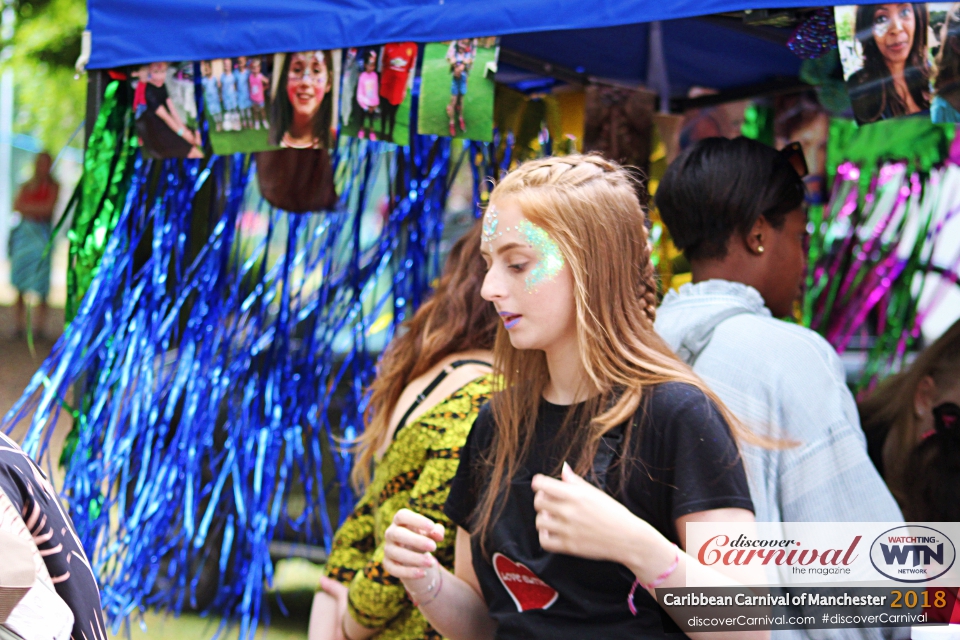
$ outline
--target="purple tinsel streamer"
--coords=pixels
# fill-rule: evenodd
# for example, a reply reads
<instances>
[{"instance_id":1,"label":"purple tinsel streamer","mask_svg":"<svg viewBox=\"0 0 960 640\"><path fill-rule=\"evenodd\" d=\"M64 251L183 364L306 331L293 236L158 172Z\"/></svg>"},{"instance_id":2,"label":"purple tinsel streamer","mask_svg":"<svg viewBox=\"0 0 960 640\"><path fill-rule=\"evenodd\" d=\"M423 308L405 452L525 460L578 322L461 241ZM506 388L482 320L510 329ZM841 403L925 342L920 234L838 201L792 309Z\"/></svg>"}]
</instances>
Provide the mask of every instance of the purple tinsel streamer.
<instances>
[{"instance_id":1,"label":"purple tinsel streamer","mask_svg":"<svg viewBox=\"0 0 960 640\"><path fill-rule=\"evenodd\" d=\"M821 57L831 50L837 48L837 37L835 27L833 7L824 7L817 10L797 27L787 42L787 47L800 58L807 59L815 59Z\"/></svg>"},{"instance_id":2,"label":"purple tinsel streamer","mask_svg":"<svg viewBox=\"0 0 960 640\"><path fill-rule=\"evenodd\" d=\"M922 322L943 298L947 289L959 280L960 253L955 254L949 264L936 266L944 273L923 307L919 309L923 288L915 287L915 278L933 268L933 255L944 228L960 211L956 188L960 183L957 167L935 168L929 174L907 173L904 163L885 164L871 180L860 211L860 169L850 163L844 163L839 168L824 222L816 231L823 246L821 257L812 269L812 327L820 331L840 353L850 347L857 335L870 337L870 341L858 345L869 349L868 362L860 387L871 385L878 375L898 365L919 336Z\"/></svg>"}]
</instances>

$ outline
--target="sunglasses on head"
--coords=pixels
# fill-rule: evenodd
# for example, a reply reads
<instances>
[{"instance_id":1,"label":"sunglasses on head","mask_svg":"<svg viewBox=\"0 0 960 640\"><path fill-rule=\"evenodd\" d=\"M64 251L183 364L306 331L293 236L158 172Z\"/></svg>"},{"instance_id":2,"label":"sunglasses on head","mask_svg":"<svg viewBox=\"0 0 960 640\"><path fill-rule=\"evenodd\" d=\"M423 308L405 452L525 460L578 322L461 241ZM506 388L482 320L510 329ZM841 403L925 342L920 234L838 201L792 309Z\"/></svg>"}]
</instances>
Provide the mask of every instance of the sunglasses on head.
<instances>
[{"instance_id":1,"label":"sunglasses on head","mask_svg":"<svg viewBox=\"0 0 960 640\"><path fill-rule=\"evenodd\" d=\"M802 146L799 142L794 141L785 146L780 152L781 157L790 164L801 178L806 177L809 172Z\"/></svg>"}]
</instances>

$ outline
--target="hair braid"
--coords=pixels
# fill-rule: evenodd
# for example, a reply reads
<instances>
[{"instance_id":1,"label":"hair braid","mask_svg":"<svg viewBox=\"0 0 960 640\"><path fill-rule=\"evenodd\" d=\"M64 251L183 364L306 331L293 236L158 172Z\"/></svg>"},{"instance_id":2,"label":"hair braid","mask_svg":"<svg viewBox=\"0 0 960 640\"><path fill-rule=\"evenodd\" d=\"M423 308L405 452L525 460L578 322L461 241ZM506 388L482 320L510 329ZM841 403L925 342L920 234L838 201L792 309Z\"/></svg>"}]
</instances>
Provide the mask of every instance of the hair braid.
<instances>
[{"instance_id":1,"label":"hair braid","mask_svg":"<svg viewBox=\"0 0 960 640\"><path fill-rule=\"evenodd\" d=\"M645 224L642 233L646 246L644 254L644 260L640 266L641 272L641 279L644 289L641 295L646 304L644 311L651 325L656 321L656 310L659 302L658 289L658 280L657 273L652 260L652 247L649 241L649 234Z\"/></svg>"}]
</instances>

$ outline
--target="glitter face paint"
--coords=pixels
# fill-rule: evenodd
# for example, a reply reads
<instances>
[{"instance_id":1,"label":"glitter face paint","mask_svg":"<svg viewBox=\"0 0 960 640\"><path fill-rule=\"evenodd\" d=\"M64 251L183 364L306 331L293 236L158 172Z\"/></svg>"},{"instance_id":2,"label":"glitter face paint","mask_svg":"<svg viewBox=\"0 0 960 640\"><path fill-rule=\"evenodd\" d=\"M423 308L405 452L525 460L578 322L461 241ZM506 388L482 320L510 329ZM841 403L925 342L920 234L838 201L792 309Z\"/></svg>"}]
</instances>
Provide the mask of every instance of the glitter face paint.
<instances>
[{"instance_id":1,"label":"glitter face paint","mask_svg":"<svg viewBox=\"0 0 960 640\"><path fill-rule=\"evenodd\" d=\"M494 239L498 236L497 232L498 224L498 214L496 208L490 205L485 213L482 225L482 230L481 242L492 243Z\"/></svg>"},{"instance_id":2,"label":"glitter face paint","mask_svg":"<svg viewBox=\"0 0 960 640\"><path fill-rule=\"evenodd\" d=\"M560 273L565 263L562 254L558 245L543 229L523 218L517 228L525 239L539 254L540 258L537 264L526 277L525 284L528 292L534 292L540 284L553 278Z\"/></svg>"}]
</instances>

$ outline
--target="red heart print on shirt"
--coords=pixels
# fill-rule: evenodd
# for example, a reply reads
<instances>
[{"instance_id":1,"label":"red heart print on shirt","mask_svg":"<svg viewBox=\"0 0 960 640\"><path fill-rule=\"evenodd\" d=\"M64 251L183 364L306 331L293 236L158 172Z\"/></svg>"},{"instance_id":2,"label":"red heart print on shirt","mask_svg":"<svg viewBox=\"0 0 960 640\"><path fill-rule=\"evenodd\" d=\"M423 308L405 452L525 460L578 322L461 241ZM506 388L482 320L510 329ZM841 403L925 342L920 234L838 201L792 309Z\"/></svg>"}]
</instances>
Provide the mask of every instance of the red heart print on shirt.
<instances>
[{"instance_id":1,"label":"red heart print on shirt","mask_svg":"<svg viewBox=\"0 0 960 640\"><path fill-rule=\"evenodd\" d=\"M498 552L494 554L492 558L494 569L504 587L511 596L520 612L548 608L558 599L558 592L547 584L522 563L515 562Z\"/></svg>"}]
</instances>

